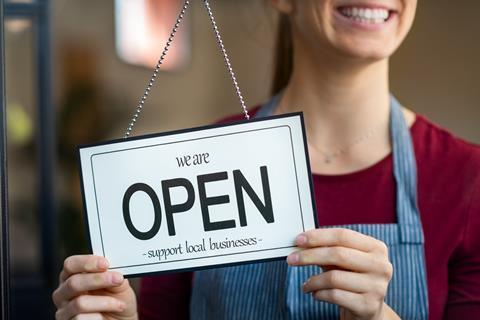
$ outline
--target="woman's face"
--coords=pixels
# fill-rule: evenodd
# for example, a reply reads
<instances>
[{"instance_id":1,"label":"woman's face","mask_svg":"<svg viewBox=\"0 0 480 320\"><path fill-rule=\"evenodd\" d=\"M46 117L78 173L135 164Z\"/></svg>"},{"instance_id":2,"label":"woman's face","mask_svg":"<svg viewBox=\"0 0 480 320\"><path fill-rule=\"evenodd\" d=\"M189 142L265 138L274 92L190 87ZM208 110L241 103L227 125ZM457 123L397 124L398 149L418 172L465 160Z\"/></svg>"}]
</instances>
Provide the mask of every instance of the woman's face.
<instances>
[{"instance_id":1,"label":"woman's face","mask_svg":"<svg viewBox=\"0 0 480 320\"><path fill-rule=\"evenodd\" d=\"M290 15L294 28L293 36L304 42L304 46L316 50L329 51L352 58L360 59L377 60L388 58L399 46L407 34L412 25L416 9L417 0L271 0L273 4L278 10Z\"/></svg>"}]
</instances>

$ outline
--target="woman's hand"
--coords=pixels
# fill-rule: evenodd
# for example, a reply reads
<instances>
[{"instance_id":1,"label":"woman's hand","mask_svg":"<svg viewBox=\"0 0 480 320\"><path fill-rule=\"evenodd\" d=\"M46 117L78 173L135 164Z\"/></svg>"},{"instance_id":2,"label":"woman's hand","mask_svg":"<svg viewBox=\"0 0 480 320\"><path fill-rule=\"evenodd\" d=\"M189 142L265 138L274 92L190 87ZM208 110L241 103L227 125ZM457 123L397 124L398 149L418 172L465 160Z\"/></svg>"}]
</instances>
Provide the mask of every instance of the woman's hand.
<instances>
[{"instance_id":1,"label":"woman's hand","mask_svg":"<svg viewBox=\"0 0 480 320\"><path fill-rule=\"evenodd\" d=\"M400 319L384 302L387 288L393 274L393 268L388 258L388 249L384 243L376 239L348 229L334 228L309 230L296 238L296 245L304 249L288 255L287 262L291 265L298 266L317 265L323 268L324 272L311 277L303 284L304 293L311 293L315 299L324 301L339 305L341 309L342 319L366 319L370 320L385 319Z\"/></svg>"},{"instance_id":2,"label":"woman's hand","mask_svg":"<svg viewBox=\"0 0 480 320\"><path fill-rule=\"evenodd\" d=\"M120 273L108 271L108 261L102 257L90 255L69 256L65 261L63 269L60 275L60 283L57 289L53 292L52 297L57 308L56 317L57 320L64 319L116 319L129 320L138 319L136 305L136 297L128 282Z\"/></svg>"}]
</instances>

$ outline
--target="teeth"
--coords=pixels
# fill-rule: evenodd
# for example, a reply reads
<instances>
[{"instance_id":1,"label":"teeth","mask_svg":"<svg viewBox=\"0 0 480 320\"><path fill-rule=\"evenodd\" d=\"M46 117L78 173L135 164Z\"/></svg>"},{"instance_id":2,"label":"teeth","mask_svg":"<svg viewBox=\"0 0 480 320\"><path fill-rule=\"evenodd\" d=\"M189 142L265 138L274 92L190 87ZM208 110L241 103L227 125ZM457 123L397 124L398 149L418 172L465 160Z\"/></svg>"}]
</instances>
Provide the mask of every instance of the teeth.
<instances>
[{"instance_id":1,"label":"teeth","mask_svg":"<svg viewBox=\"0 0 480 320\"><path fill-rule=\"evenodd\" d=\"M345 7L340 10L343 15L353 19L354 21L358 21L366 23L383 23L388 19L389 15L389 11L385 9L375 9L356 7Z\"/></svg>"}]
</instances>

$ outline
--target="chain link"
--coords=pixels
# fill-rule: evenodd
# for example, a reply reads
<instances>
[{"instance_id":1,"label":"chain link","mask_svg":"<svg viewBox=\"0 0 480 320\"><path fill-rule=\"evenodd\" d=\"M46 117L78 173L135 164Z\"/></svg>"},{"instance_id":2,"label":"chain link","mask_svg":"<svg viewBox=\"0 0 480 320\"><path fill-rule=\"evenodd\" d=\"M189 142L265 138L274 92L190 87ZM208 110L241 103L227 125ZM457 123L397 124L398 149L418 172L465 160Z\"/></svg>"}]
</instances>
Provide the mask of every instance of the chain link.
<instances>
[{"instance_id":1,"label":"chain link","mask_svg":"<svg viewBox=\"0 0 480 320\"><path fill-rule=\"evenodd\" d=\"M176 22L171 32L163 51L150 79L150 80L131 120L124 135L125 139L129 137L132 131L149 95L153 85L158 75L161 66L178 30L179 26L183 19L186 11L190 4L190 0L185 0L180 13L177 18ZM227 54L210 6L208 0L203 0L205 6L207 10L219 47L224 58L225 64L228 70L243 111L245 117L248 121L250 117L242 95L235 75Z\"/></svg>"},{"instance_id":2,"label":"chain link","mask_svg":"<svg viewBox=\"0 0 480 320\"><path fill-rule=\"evenodd\" d=\"M229 59L221 37L214 17L210 6L208 0L203 0L208 13L219 47L222 54L224 58L225 64L229 72L232 81L234 86L242 108L245 117L248 121L250 117L241 92L234 72Z\"/></svg>"},{"instance_id":3,"label":"chain link","mask_svg":"<svg viewBox=\"0 0 480 320\"><path fill-rule=\"evenodd\" d=\"M124 135L124 138L128 138L139 116L143 109L145 102L148 97L152 87L156 79L161 65L162 65L166 55L177 31L180 24L191 1L186 0L183 5L180 13L177 18L176 22L171 32L163 51L157 64L155 68L148 84L134 114L130 122Z\"/></svg>"}]
</instances>

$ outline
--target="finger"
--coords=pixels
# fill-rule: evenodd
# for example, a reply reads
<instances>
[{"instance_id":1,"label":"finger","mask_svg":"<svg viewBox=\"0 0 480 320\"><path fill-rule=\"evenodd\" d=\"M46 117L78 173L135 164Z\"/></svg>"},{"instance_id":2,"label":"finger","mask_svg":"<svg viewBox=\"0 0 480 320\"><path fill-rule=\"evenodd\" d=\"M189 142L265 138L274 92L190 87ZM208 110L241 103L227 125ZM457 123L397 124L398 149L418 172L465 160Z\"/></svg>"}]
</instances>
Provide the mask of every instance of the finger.
<instances>
[{"instance_id":1,"label":"finger","mask_svg":"<svg viewBox=\"0 0 480 320\"><path fill-rule=\"evenodd\" d=\"M62 311L61 315L61 319L69 319L73 317L78 316L82 314L107 313L119 313L124 311L126 307L125 303L115 298L108 296L82 295L70 301Z\"/></svg>"},{"instance_id":2,"label":"finger","mask_svg":"<svg viewBox=\"0 0 480 320\"><path fill-rule=\"evenodd\" d=\"M339 289L327 289L325 290L320 290L313 293L312 295L314 299L332 303L349 310L351 312L358 315L373 315L379 307L377 302L371 301L371 299L367 299L365 295L360 294L347 291Z\"/></svg>"},{"instance_id":3,"label":"finger","mask_svg":"<svg viewBox=\"0 0 480 320\"><path fill-rule=\"evenodd\" d=\"M63 316L66 314L64 309L58 309L55 315L55 319L58 320L103 320L105 319L101 313L89 313L79 314L73 317L67 318L69 317Z\"/></svg>"},{"instance_id":4,"label":"finger","mask_svg":"<svg viewBox=\"0 0 480 320\"><path fill-rule=\"evenodd\" d=\"M334 266L337 268L359 272L372 272L377 269L379 264L384 264L383 260L378 259L376 256L357 250L349 248L336 246L337 247L319 247L301 250L293 253L288 256L287 259L288 264L296 266L314 265L323 266Z\"/></svg>"},{"instance_id":5,"label":"finger","mask_svg":"<svg viewBox=\"0 0 480 320\"><path fill-rule=\"evenodd\" d=\"M381 279L375 280L371 275L347 271L337 270L334 270L326 272L311 277L303 284L303 291L306 293L329 289L339 289L357 293L374 293L380 296L384 296L387 290L388 285L388 281L382 281Z\"/></svg>"},{"instance_id":6,"label":"finger","mask_svg":"<svg viewBox=\"0 0 480 320\"><path fill-rule=\"evenodd\" d=\"M364 300L361 294L349 292L344 290L338 289L327 289L325 290L320 290L313 293L312 295L314 299L323 301L331 303L347 309L351 311L358 311L359 307L364 301Z\"/></svg>"},{"instance_id":7,"label":"finger","mask_svg":"<svg viewBox=\"0 0 480 320\"><path fill-rule=\"evenodd\" d=\"M341 246L355 249L366 252L378 252L383 254L387 252L387 247L383 242L374 238L352 230L343 228L324 228L322 229L315 229L307 231L297 236L295 243L298 246L305 248L328 246Z\"/></svg>"},{"instance_id":8,"label":"finger","mask_svg":"<svg viewBox=\"0 0 480 320\"><path fill-rule=\"evenodd\" d=\"M88 272L90 273L95 272L99 272L106 271L109 265L108 261L103 257L91 255L78 255L74 256L71 256L65 259L63 269L60 275L60 283L64 281L68 278L73 274Z\"/></svg>"},{"instance_id":9,"label":"finger","mask_svg":"<svg viewBox=\"0 0 480 320\"><path fill-rule=\"evenodd\" d=\"M116 287L121 285L124 281L123 276L117 272L104 272L100 273L76 274L70 277L59 286L53 295L54 302L57 308L63 306L65 302L85 293L85 292Z\"/></svg>"},{"instance_id":10,"label":"finger","mask_svg":"<svg viewBox=\"0 0 480 320\"><path fill-rule=\"evenodd\" d=\"M92 313L88 314L84 314L78 315L70 319L71 320L102 320L105 318L99 313Z\"/></svg>"}]
</instances>

